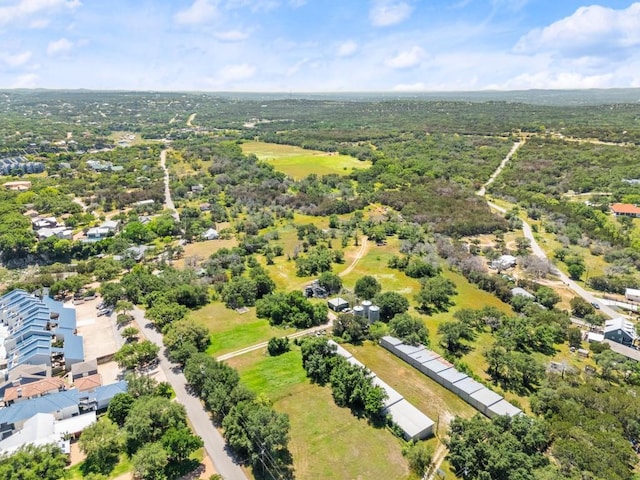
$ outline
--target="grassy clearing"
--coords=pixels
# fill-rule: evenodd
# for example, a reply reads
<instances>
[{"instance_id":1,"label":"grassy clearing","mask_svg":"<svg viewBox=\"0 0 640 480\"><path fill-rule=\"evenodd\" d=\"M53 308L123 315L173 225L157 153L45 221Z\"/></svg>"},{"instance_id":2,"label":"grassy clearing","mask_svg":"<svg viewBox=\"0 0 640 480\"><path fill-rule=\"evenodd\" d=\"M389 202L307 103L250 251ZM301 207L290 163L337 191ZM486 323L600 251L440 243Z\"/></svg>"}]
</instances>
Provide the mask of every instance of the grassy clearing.
<instances>
[{"instance_id":1,"label":"grassy clearing","mask_svg":"<svg viewBox=\"0 0 640 480\"><path fill-rule=\"evenodd\" d=\"M127 473L133 471L133 465L129 457L125 454L120 454L119 461L107 477L109 480L114 479ZM67 480L81 480L85 478L83 474L82 469L84 462L79 462L68 469L69 475Z\"/></svg>"},{"instance_id":2,"label":"grassy clearing","mask_svg":"<svg viewBox=\"0 0 640 480\"><path fill-rule=\"evenodd\" d=\"M186 259L195 257L199 262L208 259L211 254L223 248L232 248L238 245L237 239L233 238L232 239L220 240L222 239L199 242L195 242L185 245L184 249L184 253L180 259L176 260L174 266L177 268L184 268Z\"/></svg>"},{"instance_id":3,"label":"grassy clearing","mask_svg":"<svg viewBox=\"0 0 640 480\"><path fill-rule=\"evenodd\" d=\"M324 175L331 174L348 175L353 169L366 168L372 164L367 161L361 161L351 156L304 149L295 146L258 142L247 142L242 145L242 149L245 154L254 154L261 160L265 161L294 179L299 180L311 174Z\"/></svg>"},{"instance_id":4,"label":"grassy clearing","mask_svg":"<svg viewBox=\"0 0 640 480\"><path fill-rule=\"evenodd\" d=\"M219 355L230 352L265 341L274 336L283 336L293 332L295 330L272 327L267 320L257 319L254 307L244 314L240 314L233 310L227 309L221 302L215 302L190 313L190 318L206 326L211 331L211 344L206 352L212 355Z\"/></svg>"},{"instance_id":5,"label":"grassy clearing","mask_svg":"<svg viewBox=\"0 0 640 480\"><path fill-rule=\"evenodd\" d=\"M410 298L419 290L420 284L418 280L410 278L400 271L388 267L388 262L391 257L398 254L399 250L400 240L396 238L389 238L386 245L379 246L371 243L370 251L364 256L363 256L353 271L343 277L345 287L351 289L355 286L355 282L361 277L365 275L372 275L381 283L383 291L395 291L404 295ZM346 266L350 263L345 252Z\"/></svg>"},{"instance_id":6,"label":"grassy clearing","mask_svg":"<svg viewBox=\"0 0 640 480\"><path fill-rule=\"evenodd\" d=\"M356 418L349 409L336 407L329 388L311 384L302 369L300 351L296 349L279 357L268 357L262 352L255 352L229 360L230 364L239 370L243 381L259 394L264 393L274 400L274 408L289 415L291 424L289 448L293 457L297 480L386 478L391 479L411 479L407 465L401 454L402 441L395 437L387 429L376 429L369 425L366 420Z\"/></svg>"}]
</instances>

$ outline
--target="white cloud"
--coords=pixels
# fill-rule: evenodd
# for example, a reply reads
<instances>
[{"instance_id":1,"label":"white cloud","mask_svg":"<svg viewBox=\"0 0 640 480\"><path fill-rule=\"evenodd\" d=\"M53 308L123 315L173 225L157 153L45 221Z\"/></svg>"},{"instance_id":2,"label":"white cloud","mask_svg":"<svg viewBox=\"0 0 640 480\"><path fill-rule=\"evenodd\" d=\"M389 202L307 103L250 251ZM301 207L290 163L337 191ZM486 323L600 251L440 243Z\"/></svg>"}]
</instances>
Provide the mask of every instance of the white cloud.
<instances>
[{"instance_id":1,"label":"white cloud","mask_svg":"<svg viewBox=\"0 0 640 480\"><path fill-rule=\"evenodd\" d=\"M517 52L524 53L540 51L549 51L571 56L580 53L590 52L605 55L613 53L620 54L622 50L640 46L640 3L633 3L628 8L619 10L595 5L579 8L571 15L540 29L533 30L521 38L513 49Z\"/></svg>"},{"instance_id":2,"label":"white cloud","mask_svg":"<svg viewBox=\"0 0 640 480\"><path fill-rule=\"evenodd\" d=\"M252 65L244 63L244 64L228 65L219 71L218 76L220 83L225 84L232 82L246 80L254 76L256 72L256 67Z\"/></svg>"},{"instance_id":3,"label":"white cloud","mask_svg":"<svg viewBox=\"0 0 640 480\"><path fill-rule=\"evenodd\" d=\"M393 69L406 69L414 67L420 64L423 59L426 58L426 54L422 48L418 46L415 46L408 50L400 52L396 55L386 60L385 65Z\"/></svg>"},{"instance_id":4,"label":"white cloud","mask_svg":"<svg viewBox=\"0 0 640 480\"><path fill-rule=\"evenodd\" d=\"M13 54L4 53L0 53L0 60L8 66L12 68L18 67L25 64L31 59L32 55L32 51L24 51L24 52Z\"/></svg>"},{"instance_id":5,"label":"white cloud","mask_svg":"<svg viewBox=\"0 0 640 480\"><path fill-rule=\"evenodd\" d=\"M407 3L403 2L383 0L376 0L371 9L369 15L370 20L373 26L383 27L397 24L407 19L411 14L413 10L413 7Z\"/></svg>"},{"instance_id":6,"label":"white cloud","mask_svg":"<svg viewBox=\"0 0 640 480\"><path fill-rule=\"evenodd\" d=\"M526 73L517 76L500 85L495 88L508 90L519 89L574 89L605 88L611 86L614 75L610 73L606 74L592 75L585 75L573 72L559 72L557 73L546 71L531 73Z\"/></svg>"},{"instance_id":7,"label":"white cloud","mask_svg":"<svg viewBox=\"0 0 640 480\"><path fill-rule=\"evenodd\" d=\"M53 41L48 44L47 49L47 55L53 56L66 53L70 51L74 45L73 43L65 38L60 38L59 40Z\"/></svg>"},{"instance_id":8,"label":"white cloud","mask_svg":"<svg viewBox=\"0 0 640 480\"><path fill-rule=\"evenodd\" d=\"M221 41L228 42L237 42L245 40L250 36L249 32L238 30L230 30L226 31L214 32L214 37Z\"/></svg>"},{"instance_id":9,"label":"white cloud","mask_svg":"<svg viewBox=\"0 0 640 480\"><path fill-rule=\"evenodd\" d=\"M401 84L395 85L392 89L393 91L404 92L418 92L427 90L426 85L422 82L418 82L411 84Z\"/></svg>"},{"instance_id":10,"label":"white cloud","mask_svg":"<svg viewBox=\"0 0 640 480\"><path fill-rule=\"evenodd\" d=\"M351 56L356 53L358 49L358 44L355 42L350 40L342 43L337 47L336 54L339 57L347 57Z\"/></svg>"},{"instance_id":11,"label":"white cloud","mask_svg":"<svg viewBox=\"0 0 640 480\"><path fill-rule=\"evenodd\" d=\"M177 12L174 17L175 21L180 24L197 24L204 23L212 19L218 15L218 10L217 1L203 0L195 0L193 4L189 8Z\"/></svg>"},{"instance_id":12,"label":"white cloud","mask_svg":"<svg viewBox=\"0 0 640 480\"><path fill-rule=\"evenodd\" d=\"M82 5L80 0L9 0L11 4L6 6L0 6L0 25L12 23L37 14L44 13L66 8L72 10Z\"/></svg>"},{"instance_id":13,"label":"white cloud","mask_svg":"<svg viewBox=\"0 0 640 480\"><path fill-rule=\"evenodd\" d=\"M35 19L29 23L29 28L34 29L41 29L45 28L50 24L50 20L45 18L39 18Z\"/></svg>"},{"instance_id":14,"label":"white cloud","mask_svg":"<svg viewBox=\"0 0 640 480\"><path fill-rule=\"evenodd\" d=\"M27 73L29 74L24 74L17 77L11 88L32 88L36 87L39 79L38 75L31 73Z\"/></svg>"}]
</instances>

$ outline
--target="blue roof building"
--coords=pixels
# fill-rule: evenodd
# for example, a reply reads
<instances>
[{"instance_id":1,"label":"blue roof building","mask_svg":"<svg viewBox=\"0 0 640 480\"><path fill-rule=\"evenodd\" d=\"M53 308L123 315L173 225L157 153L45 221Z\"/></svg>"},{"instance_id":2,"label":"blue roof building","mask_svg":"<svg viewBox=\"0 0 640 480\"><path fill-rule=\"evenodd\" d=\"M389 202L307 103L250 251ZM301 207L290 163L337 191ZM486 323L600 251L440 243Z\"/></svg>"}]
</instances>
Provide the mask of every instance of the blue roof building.
<instances>
[{"instance_id":1,"label":"blue roof building","mask_svg":"<svg viewBox=\"0 0 640 480\"><path fill-rule=\"evenodd\" d=\"M76 319L75 310L65 307L62 303L45 296L41 299L23 290L16 289L0 297L0 322L8 329L8 334L4 340L7 368L10 370L20 365L32 365L63 366L69 371L72 365L84 361L84 351L82 337L76 335ZM55 341L62 345L58 347L52 346Z\"/></svg>"}]
</instances>

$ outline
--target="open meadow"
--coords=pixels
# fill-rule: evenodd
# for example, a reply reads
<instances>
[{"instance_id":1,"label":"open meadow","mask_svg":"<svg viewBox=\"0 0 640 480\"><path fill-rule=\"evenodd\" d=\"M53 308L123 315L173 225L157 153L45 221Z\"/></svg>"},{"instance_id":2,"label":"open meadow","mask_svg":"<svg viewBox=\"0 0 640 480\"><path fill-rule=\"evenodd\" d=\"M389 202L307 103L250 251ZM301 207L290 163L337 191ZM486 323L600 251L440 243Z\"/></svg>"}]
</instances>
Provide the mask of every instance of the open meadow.
<instances>
[{"instance_id":1,"label":"open meadow","mask_svg":"<svg viewBox=\"0 0 640 480\"><path fill-rule=\"evenodd\" d=\"M310 174L323 175L331 174L348 175L353 169L368 168L372 164L367 161L361 161L353 157L336 153L305 149L295 146L251 141L243 143L241 148L245 154L254 154L261 160L265 161L294 179L299 180Z\"/></svg>"},{"instance_id":2,"label":"open meadow","mask_svg":"<svg viewBox=\"0 0 640 480\"><path fill-rule=\"evenodd\" d=\"M349 409L336 406L328 386L323 387L313 384L307 379L303 368L299 349L295 348L291 351L277 357L268 357L264 349L231 359L227 362L239 371L243 382L258 394L264 394L272 400L275 410L289 414L291 424L289 449L292 455L296 479L301 480L334 479L359 479L378 478L399 480L415 478L410 475L406 461L400 452L403 442L385 428L374 428L364 419L355 417Z\"/></svg>"}]
</instances>

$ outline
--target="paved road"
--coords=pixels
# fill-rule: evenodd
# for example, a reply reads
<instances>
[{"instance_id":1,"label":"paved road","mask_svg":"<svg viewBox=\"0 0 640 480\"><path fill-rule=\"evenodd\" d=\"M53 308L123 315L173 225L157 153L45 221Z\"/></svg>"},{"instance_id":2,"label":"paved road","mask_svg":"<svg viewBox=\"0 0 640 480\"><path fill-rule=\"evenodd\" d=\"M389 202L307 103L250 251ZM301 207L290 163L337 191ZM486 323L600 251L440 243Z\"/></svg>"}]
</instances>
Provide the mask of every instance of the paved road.
<instances>
[{"instance_id":1,"label":"paved road","mask_svg":"<svg viewBox=\"0 0 640 480\"><path fill-rule=\"evenodd\" d=\"M553 266L554 274L558 276L560 280L578 295L590 303L599 305L601 312L612 318L620 316L616 311L611 308L601 299L596 297L592 294L584 289L564 273ZM497 177L520 146L524 144L524 140L521 142L516 142L496 170L490 177L488 181L475 193L480 196L485 196L486 189ZM542 259L548 260L546 253L539 245L534 236L531 227L526 221L522 220L522 228L524 237L529 240L533 254ZM490 207L502 213L506 213L506 209L491 202L487 202Z\"/></svg>"},{"instance_id":2,"label":"paved road","mask_svg":"<svg viewBox=\"0 0 640 480\"><path fill-rule=\"evenodd\" d=\"M132 311L135 321L148 340L161 347L160 355L160 367L163 371L167 380L172 386L176 394L177 399L185 408L189 419L197 435L201 437L204 443L204 447L216 470L226 480L248 480L242 469L234 461L225 448L226 446L224 439L212 423L209 415L198 398L187 392L186 387L187 382L184 376L174 363L169 362L165 354L161 335L144 316L144 312L137 307Z\"/></svg>"},{"instance_id":3,"label":"paved road","mask_svg":"<svg viewBox=\"0 0 640 480\"><path fill-rule=\"evenodd\" d=\"M555 267L553 267L553 273L558 276L560 280L578 295L590 303L597 303L600 307L600 311L611 318L619 317L620 315L603 301L603 299L596 297L579 285L563 272ZM522 226L523 234L530 242L533 254L543 259L548 259L545 251L538 244L533 234L531 227L526 221L522 220ZM490 207L505 214L506 209L488 201Z\"/></svg>"},{"instance_id":4,"label":"paved road","mask_svg":"<svg viewBox=\"0 0 640 480\"><path fill-rule=\"evenodd\" d=\"M179 215L176 209L173 201L171 195L169 184L169 172L166 166L166 150L162 150L160 156L160 165L164 172L165 207L165 208L174 212L173 215L177 222L180 220Z\"/></svg>"}]
</instances>

